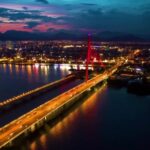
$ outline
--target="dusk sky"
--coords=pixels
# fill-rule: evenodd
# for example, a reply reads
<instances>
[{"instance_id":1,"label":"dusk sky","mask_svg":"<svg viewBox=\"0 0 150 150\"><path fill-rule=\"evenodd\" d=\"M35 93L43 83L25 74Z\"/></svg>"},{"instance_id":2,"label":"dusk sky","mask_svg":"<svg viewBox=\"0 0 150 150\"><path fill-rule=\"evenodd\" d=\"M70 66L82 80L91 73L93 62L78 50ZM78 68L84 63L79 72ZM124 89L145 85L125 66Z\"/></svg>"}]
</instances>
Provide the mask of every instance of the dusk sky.
<instances>
[{"instance_id":1,"label":"dusk sky","mask_svg":"<svg viewBox=\"0 0 150 150\"><path fill-rule=\"evenodd\" d=\"M150 0L0 0L0 32L4 33L9 30L23 31L32 32L48 32L53 31L53 32L61 30L66 30L76 32L94 32L92 33L107 31L128 33L137 35L141 34L145 34L150 35Z\"/></svg>"}]
</instances>

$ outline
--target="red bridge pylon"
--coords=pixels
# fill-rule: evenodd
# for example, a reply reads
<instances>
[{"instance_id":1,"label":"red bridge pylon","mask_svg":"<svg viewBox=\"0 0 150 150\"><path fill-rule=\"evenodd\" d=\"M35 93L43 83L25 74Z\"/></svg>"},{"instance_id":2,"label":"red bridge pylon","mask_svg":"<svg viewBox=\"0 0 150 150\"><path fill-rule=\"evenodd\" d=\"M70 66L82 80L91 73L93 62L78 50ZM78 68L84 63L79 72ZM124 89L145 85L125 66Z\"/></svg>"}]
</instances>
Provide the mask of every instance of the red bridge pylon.
<instances>
[{"instance_id":1,"label":"red bridge pylon","mask_svg":"<svg viewBox=\"0 0 150 150\"><path fill-rule=\"evenodd\" d=\"M97 52L96 53L92 47L91 36L89 33L88 38L88 47L86 61L86 81L88 81L89 77L89 64L92 64L93 68L94 66L94 60L96 59L101 67L104 67L104 65L101 59L99 54Z\"/></svg>"}]
</instances>

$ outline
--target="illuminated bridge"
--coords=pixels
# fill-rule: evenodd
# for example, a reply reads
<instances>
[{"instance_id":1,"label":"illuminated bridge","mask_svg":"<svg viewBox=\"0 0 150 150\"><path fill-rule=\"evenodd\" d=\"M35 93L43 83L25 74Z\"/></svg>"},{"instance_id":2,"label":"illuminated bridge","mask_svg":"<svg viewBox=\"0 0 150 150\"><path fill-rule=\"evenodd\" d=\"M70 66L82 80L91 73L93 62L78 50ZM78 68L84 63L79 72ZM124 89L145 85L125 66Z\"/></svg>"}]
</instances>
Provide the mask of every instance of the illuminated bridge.
<instances>
[{"instance_id":1,"label":"illuminated bridge","mask_svg":"<svg viewBox=\"0 0 150 150\"><path fill-rule=\"evenodd\" d=\"M75 78L75 74L72 74L68 75L68 76L61 79L53 82L34 89L21 94L3 101L4 102L0 102L0 109L2 108L11 107L12 104L20 103L21 101L30 99L31 98L35 96L39 95L44 92L46 92L46 91L51 89L55 87L57 87L61 85L74 79Z\"/></svg>"},{"instance_id":2,"label":"illuminated bridge","mask_svg":"<svg viewBox=\"0 0 150 150\"><path fill-rule=\"evenodd\" d=\"M89 80L88 73L88 64L90 61L90 52L91 54L90 39L88 43L89 44L88 49L87 63L86 70L86 81L75 87L71 89L66 92L61 94L54 98L49 100L45 103L41 105L29 112L20 117L4 126L0 129L0 149L8 146L12 144L15 140L16 139L23 135L26 135L31 133L42 126L46 122L53 120L69 108L77 101L100 83L105 80L115 72L125 61L126 60L133 55L134 55L134 53L130 55L123 59L118 59L116 64L110 68L106 70L101 74L97 75ZM14 98L18 101L20 100L20 97L24 97L25 95L36 94L52 86L53 85L49 84L44 86L23 94L18 97ZM65 79L60 80L53 83L55 85L62 83L66 81L66 79L74 78L76 76L70 76ZM10 99L2 103L0 103L1 107L4 105L8 105L12 101L14 100Z\"/></svg>"},{"instance_id":3,"label":"illuminated bridge","mask_svg":"<svg viewBox=\"0 0 150 150\"><path fill-rule=\"evenodd\" d=\"M118 63L111 68L110 68L103 73L92 78L83 83L56 97L43 104L29 112L25 114L19 118L0 128L0 148L3 148L11 144L14 140L22 135L25 135L33 132L40 127L46 122L51 120L57 117L58 116L67 109L74 103L82 96L83 96L87 93L94 87L106 79L116 71L118 67L122 65L123 61L119 61Z\"/></svg>"}]
</instances>

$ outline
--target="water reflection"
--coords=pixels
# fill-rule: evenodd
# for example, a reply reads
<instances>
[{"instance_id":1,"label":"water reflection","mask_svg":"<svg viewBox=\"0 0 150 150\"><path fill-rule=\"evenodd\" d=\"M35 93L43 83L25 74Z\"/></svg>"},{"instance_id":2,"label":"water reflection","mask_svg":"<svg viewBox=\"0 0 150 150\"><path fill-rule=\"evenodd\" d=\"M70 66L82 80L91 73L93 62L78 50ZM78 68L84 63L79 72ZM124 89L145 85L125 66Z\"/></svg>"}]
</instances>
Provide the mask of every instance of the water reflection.
<instances>
[{"instance_id":1,"label":"water reflection","mask_svg":"<svg viewBox=\"0 0 150 150\"><path fill-rule=\"evenodd\" d=\"M41 142L42 149L46 149L47 137L47 136L43 134L42 136L41 134L40 140L40 144Z\"/></svg>"},{"instance_id":2,"label":"water reflection","mask_svg":"<svg viewBox=\"0 0 150 150\"><path fill-rule=\"evenodd\" d=\"M49 81L48 80L49 72L49 66L41 66L40 70L41 69L42 76L45 76L45 82Z\"/></svg>"},{"instance_id":3,"label":"water reflection","mask_svg":"<svg viewBox=\"0 0 150 150\"><path fill-rule=\"evenodd\" d=\"M30 146L30 150L36 150L37 148L37 144L35 140L34 142L32 142Z\"/></svg>"},{"instance_id":4,"label":"water reflection","mask_svg":"<svg viewBox=\"0 0 150 150\"><path fill-rule=\"evenodd\" d=\"M68 70L70 70L70 65L68 64L54 64L54 69L56 74L60 69L62 71L62 75L67 74L65 73L69 71L69 73L72 73Z\"/></svg>"},{"instance_id":5,"label":"water reflection","mask_svg":"<svg viewBox=\"0 0 150 150\"><path fill-rule=\"evenodd\" d=\"M10 76L13 72L12 64L9 64L9 70Z\"/></svg>"},{"instance_id":6,"label":"water reflection","mask_svg":"<svg viewBox=\"0 0 150 150\"><path fill-rule=\"evenodd\" d=\"M93 109L94 105L96 105L97 97L98 95L99 97L100 92L102 93L105 89L106 91L106 84L103 84L101 88L97 89L97 92L95 93L82 103L81 105L79 104L73 108L73 110L65 115L65 117L59 119L56 124L51 127L46 125L45 130L45 132L40 135L36 138L35 138L33 142L29 144L29 143L25 146L30 147L31 150L35 149L34 150L47 149L47 150L51 148L48 148L48 144L51 140L51 142L55 140L56 142L58 139L62 139L63 140L64 135L70 133L74 130L74 124L76 124L76 121L78 117L82 113L86 114L88 111ZM54 147L50 147L53 149L53 148L55 149Z\"/></svg>"},{"instance_id":7,"label":"water reflection","mask_svg":"<svg viewBox=\"0 0 150 150\"><path fill-rule=\"evenodd\" d=\"M106 84L105 84L100 88L96 90L98 91L91 96L85 101L84 102L81 106L77 107L74 111L71 112L64 118L53 127L50 129L50 133L54 136L58 136L63 133L65 132L63 131L67 132L68 127L70 131L71 130L72 124L76 123L74 121L76 120L75 117L76 119L79 114L80 116L80 113L89 114L89 111L92 110L92 112L95 104L96 106L97 96L99 96L99 93L106 89L107 85L106 87ZM99 98L100 100L100 97Z\"/></svg>"},{"instance_id":8,"label":"water reflection","mask_svg":"<svg viewBox=\"0 0 150 150\"><path fill-rule=\"evenodd\" d=\"M54 67L56 71L59 67L60 68L63 70L68 70L73 69L78 70L76 69L85 70L86 68L85 64L55 64ZM89 65L89 69L93 70L92 64L90 67Z\"/></svg>"},{"instance_id":9,"label":"water reflection","mask_svg":"<svg viewBox=\"0 0 150 150\"><path fill-rule=\"evenodd\" d=\"M21 69L20 70L23 75L26 71L26 66L25 65L21 65Z\"/></svg>"},{"instance_id":10,"label":"water reflection","mask_svg":"<svg viewBox=\"0 0 150 150\"><path fill-rule=\"evenodd\" d=\"M7 70L7 65L6 64L2 64L2 68L4 72L5 74Z\"/></svg>"},{"instance_id":11,"label":"water reflection","mask_svg":"<svg viewBox=\"0 0 150 150\"><path fill-rule=\"evenodd\" d=\"M84 103L83 104L81 108L83 112L84 113L88 113L89 111L93 111L94 106L95 106L97 101L95 100L99 99L100 101L101 97L100 96L102 95L98 94L103 91L103 90L107 88L107 83L104 83L101 88L97 89L95 89L95 93Z\"/></svg>"},{"instance_id":12,"label":"water reflection","mask_svg":"<svg viewBox=\"0 0 150 150\"><path fill-rule=\"evenodd\" d=\"M63 67L56 68L58 69L56 71L55 69L55 65L50 66L45 64L26 65L20 65L4 64L0 64L0 84L4 86L0 86L0 101L4 100L21 93L32 89L42 85L59 79L69 74L70 72L66 67L65 71ZM60 64L59 66L61 66Z\"/></svg>"},{"instance_id":13,"label":"water reflection","mask_svg":"<svg viewBox=\"0 0 150 150\"><path fill-rule=\"evenodd\" d=\"M15 69L16 73L17 76L20 72L19 67L20 69L19 65L16 65Z\"/></svg>"},{"instance_id":14,"label":"water reflection","mask_svg":"<svg viewBox=\"0 0 150 150\"><path fill-rule=\"evenodd\" d=\"M98 89L96 93L91 96L81 103L75 106L67 113L62 117L57 120L53 125L49 124L45 125L45 130L43 126L43 128L35 133L32 137L27 138L23 143L19 144L13 149L20 149L49 150L73 150L84 149L89 150L96 149L109 150L113 149L118 150L132 150L134 149L143 150L143 145L147 144L149 147L145 149L149 149L150 145L149 143L150 127L149 129L150 123L149 117L150 115L150 104L149 97L140 97L133 95L128 94L125 89L118 90L114 89L108 87L104 84L102 88ZM25 146L19 146L23 144Z\"/></svg>"}]
</instances>

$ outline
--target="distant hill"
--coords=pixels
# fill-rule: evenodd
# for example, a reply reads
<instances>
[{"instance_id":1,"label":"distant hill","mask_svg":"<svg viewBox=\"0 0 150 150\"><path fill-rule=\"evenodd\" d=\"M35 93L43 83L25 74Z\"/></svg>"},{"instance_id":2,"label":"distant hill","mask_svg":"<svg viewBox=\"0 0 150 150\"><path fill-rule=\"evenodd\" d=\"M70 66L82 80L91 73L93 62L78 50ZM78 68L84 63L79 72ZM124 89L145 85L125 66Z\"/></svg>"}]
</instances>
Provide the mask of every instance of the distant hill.
<instances>
[{"instance_id":1,"label":"distant hill","mask_svg":"<svg viewBox=\"0 0 150 150\"><path fill-rule=\"evenodd\" d=\"M32 33L28 32L16 31L10 30L12 31L8 31L2 34L1 32L0 35L0 40L54 40L52 39L56 40L55 39L61 40L66 39L72 39L81 38L79 37L75 37L77 36L71 33L62 31L58 32L34 32Z\"/></svg>"},{"instance_id":2,"label":"distant hill","mask_svg":"<svg viewBox=\"0 0 150 150\"><path fill-rule=\"evenodd\" d=\"M138 41L136 42L141 41L147 41L147 39L142 38L131 34L127 34L118 32L114 32L107 31L99 33L98 33L95 35L94 36L95 41L96 39L106 41L136 41L134 42Z\"/></svg>"},{"instance_id":3,"label":"distant hill","mask_svg":"<svg viewBox=\"0 0 150 150\"><path fill-rule=\"evenodd\" d=\"M40 32L32 32L34 33L18 31L11 30L4 33L0 33L0 40L35 40L86 40L87 38L87 34L79 33L79 32L77 33L69 31L64 30L58 31ZM102 32L95 34L92 35L92 39L94 40L111 41L145 41L149 40L150 41L149 39L145 39L131 34L127 34L115 32L104 31L106 32Z\"/></svg>"}]
</instances>

